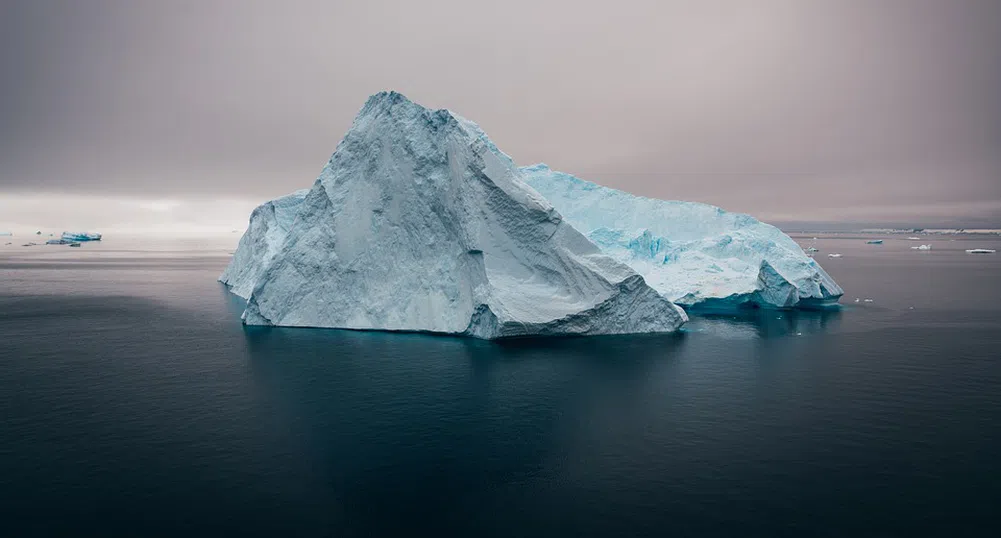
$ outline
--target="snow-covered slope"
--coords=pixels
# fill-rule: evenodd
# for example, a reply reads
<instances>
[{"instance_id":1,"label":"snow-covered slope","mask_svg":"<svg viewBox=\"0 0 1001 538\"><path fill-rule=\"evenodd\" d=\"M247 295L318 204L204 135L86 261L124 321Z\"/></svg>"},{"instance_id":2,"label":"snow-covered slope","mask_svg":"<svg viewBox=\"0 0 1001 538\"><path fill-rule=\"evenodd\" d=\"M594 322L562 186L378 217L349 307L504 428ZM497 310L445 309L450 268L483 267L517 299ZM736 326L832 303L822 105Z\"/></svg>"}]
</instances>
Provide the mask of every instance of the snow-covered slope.
<instances>
[{"instance_id":1,"label":"snow-covered slope","mask_svg":"<svg viewBox=\"0 0 1001 538\"><path fill-rule=\"evenodd\" d=\"M683 311L643 282L635 271L606 255L564 220L551 205L523 182L521 172L476 125L448 111L426 109L393 92L371 96L309 192L296 204L298 192L283 207L297 205L294 218L280 215L276 201L258 208L230 266L221 278L249 301L243 317L247 324L417 331L460 334L484 338L532 335L641 333L674 331L687 319Z\"/></svg>"},{"instance_id":2,"label":"snow-covered slope","mask_svg":"<svg viewBox=\"0 0 1001 538\"><path fill-rule=\"evenodd\" d=\"M527 182L547 199L572 225L585 234L607 254L627 264L643 276L648 284L673 301L686 307L697 306L705 309L728 308L745 304L776 307L821 307L835 304L843 291L815 260L805 255L798 244L778 229L744 214L730 213L717 207L704 204L646 198L591 183L540 164L522 168Z\"/></svg>"},{"instance_id":3,"label":"snow-covered slope","mask_svg":"<svg viewBox=\"0 0 1001 538\"><path fill-rule=\"evenodd\" d=\"M262 271L280 249L293 222L300 205L310 190L303 189L265 203L255 208L250 217L249 227L242 237L233 258L219 280L228 285L233 293L245 298L249 297Z\"/></svg>"}]
</instances>

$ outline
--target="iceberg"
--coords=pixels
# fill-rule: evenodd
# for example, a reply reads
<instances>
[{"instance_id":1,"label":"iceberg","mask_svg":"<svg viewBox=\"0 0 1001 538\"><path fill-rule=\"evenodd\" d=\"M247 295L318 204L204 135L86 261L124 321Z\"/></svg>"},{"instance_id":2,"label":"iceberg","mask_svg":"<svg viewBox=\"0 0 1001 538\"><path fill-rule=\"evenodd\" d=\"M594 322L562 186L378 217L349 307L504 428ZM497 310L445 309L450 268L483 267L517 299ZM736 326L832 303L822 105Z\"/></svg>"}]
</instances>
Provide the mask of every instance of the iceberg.
<instances>
[{"instance_id":1,"label":"iceberg","mask_svg":"<svg viewBox=\"0 0 1001 538\"><path fill-rule=\"evenodd\" d=\"M0 236L11 236L13 235L12 232L6 231L0 231Z\"/></svg>"},{"instance_id":2,"label":"iceberg","mask_svg":"<svg viewBox=\"0 0 1001 538\"><path fill-rule=\"evenodd\" d=\"M995 253L996 249L975 248L973 249L966 249L965 252L972 254L988 254Z\"/></svg>"},{"instance_id":3,"label":"iceberg","mask_svg":"<svg viewBox=\"0 0 1001 538\"><path fill-rule=\"evenodd\" d=\"M870 240L866 241L866 244L883 244L884 241L880 239L875 239L877 240Z\"/></svg>"},{"instance_id":4,"label":"iceberg","mask_svg":"<svg viewBox=\"0 0 1001 538\"><path fill-rule=\"evenodd\" d=\"M932 249L932 246L929 244L921 244L923 245L914 246L910 247L910 249L915 250L927 251Z\"/></svg>"},{"instance_id":5,"label":"iceberg","mask_svg":"<svg viewBox=\"0 0 1001 538\"><path fill-rule=\"evenodd\" d=\"M244 324L446 333L489 339L535 335L583 335L672 332L688 319L684 311L652 288L633 269L605 254L565 220L554 207L524 182L523 173L474 123L446 110L429 110L394 92L382 92L369 98L311 188L258 206L221 281L248 302L242 317Z\"/></svg>"},{"instance_id":6,"label":"iceberg","mask_svg":"<svg viewBox=\"0 0 1001 538\"><path fill-rule=\"evenodd\" d=\"M61 238L66 241L73 242L100 241L103 236L99 233L63 232Z\"/></svg>"},{"instance_id":7,"label":"iceberg","mask_svg":"<svg viewBox=\"0 0 1001 538\"><path fill-rule=\"evenodd\" d=\"M232 292L241 297L248 298L264 269L280 250L302 202L310 190L304 189L265 203L254 209L250 217L250 226L241 238L233 258L219 279L223 283L227 284Z\"/></svg>"},{"instance_id":8,"label":"iceberg","mask_svg":"<svg viewBox=\"0 0 1001 538\"><path fill-rule=\"evenodd\" d=\"M628 265L644 277L646 282L668 299L685 307L707 310L729 310L740 306L822 308L834 306L844 292L814 259L806 255L798 244L779 229L744 214L731 213L707 204L646 198L595 184L539 164L522 168L528 183L555 206L568 221L613 258Z\"/></svg>"}]
</instances>

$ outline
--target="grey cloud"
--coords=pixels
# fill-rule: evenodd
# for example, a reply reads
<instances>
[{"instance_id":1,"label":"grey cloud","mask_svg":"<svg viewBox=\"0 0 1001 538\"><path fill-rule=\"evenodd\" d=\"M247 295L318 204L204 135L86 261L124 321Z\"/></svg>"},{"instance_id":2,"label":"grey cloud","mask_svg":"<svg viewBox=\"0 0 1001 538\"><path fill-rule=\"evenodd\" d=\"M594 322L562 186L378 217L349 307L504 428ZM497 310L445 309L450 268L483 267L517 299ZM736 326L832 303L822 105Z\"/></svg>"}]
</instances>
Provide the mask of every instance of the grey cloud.
<instances>
[{"instance_id":1,"label":"grey cloud","mask_svg":"<svg viewBox=\"0 0 1001 538\"><path fill-rule=\"evenodd\" d=\"M0 1L0 196L87 192L111 196L196 199L228 196L263 200L310 184L369 93L394 88L426 106L450 108L479 123L520 164L539 162L612 186L651 196L706 201L731 209L795 220L851 218L866 221L941 219L942 210L976 222L999 217L991 202L1001 201L1001 7L995 0L831 0L554 2L538 0L409 2L90 1Z\"/></svg>"}]
</instances>

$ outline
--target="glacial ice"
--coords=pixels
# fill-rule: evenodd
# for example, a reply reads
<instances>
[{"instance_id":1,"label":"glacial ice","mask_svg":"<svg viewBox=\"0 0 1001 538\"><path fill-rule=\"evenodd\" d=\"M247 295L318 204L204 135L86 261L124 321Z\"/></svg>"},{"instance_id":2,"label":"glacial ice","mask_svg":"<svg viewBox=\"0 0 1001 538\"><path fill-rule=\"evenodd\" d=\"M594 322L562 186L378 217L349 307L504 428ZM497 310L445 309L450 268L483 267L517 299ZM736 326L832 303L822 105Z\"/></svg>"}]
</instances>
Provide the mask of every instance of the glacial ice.
<instances>
[{"instance_id":1,"label":"glacial ice","mask_svg":"<svg viewBox=\"0 0 1001 538\"><path fill-rule=\"evenodd\" d=\"M796 242L778 229L744 214L730 213L712 205L646 198L598 185L539 164L522 168L528 183L559 210L568 222L584 233L607 254L631 267L643 276L648 284L669 299L683 306L711 310L727 310L743 305L774 307L826 307L836 303L844 292L815 260L807 256Z\"/></svg>"},{"instance_id":2,"label":"glacial ice","mask_svg":"<svg viewBox=\"0 0 1001 538\"><path fill-rule=\"evenodd\" d=\"M254 209L250 217L249 227L241 238L233 258L219 280L230 286L232 292L244 298L249 297L263 270L280 250L302 202L310 189L302 189L263 204Z\"/></svg>"},{"instance_id":3,"label":"glacial ice","mask_svg":"<svg viewBox=\"0 0 1001 538\"><path fill-rule=\"evenodd\" d=\"M103 236L99 233L73 232L63 232L61 238L67 241L73 242L100 241Z\"/></svg>"},{"instance_id":4,"label":"glacial ice","mask_svg":"<svg viewBox=\"0 0 1001 538\"><path fill-rule=\"evenodd\" d=\"M685 312L645 283L638 273L604 253L561 217L555 208L524 183L522 171L475 124L447 110L429 110L392 91L371 96L311 188L257 207L230 265L219 279L248 302L243 318L245 324L436 332L487 338L534 335L644 333L674 331L687 319Z\"/></svg>"}]
</instances>

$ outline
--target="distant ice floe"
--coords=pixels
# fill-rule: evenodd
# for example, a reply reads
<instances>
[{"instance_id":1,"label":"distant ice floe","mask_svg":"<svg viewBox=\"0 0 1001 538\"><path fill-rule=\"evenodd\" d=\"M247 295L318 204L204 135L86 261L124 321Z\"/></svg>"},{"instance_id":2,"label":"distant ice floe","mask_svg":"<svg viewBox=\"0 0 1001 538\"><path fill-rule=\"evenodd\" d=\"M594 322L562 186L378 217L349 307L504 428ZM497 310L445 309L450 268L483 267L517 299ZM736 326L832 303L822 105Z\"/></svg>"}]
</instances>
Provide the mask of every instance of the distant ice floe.
<instances>
[{"instance_id":1,"label":"distant ice floe","mask_svg":"<svg viewBox=\"0 0 1001 538\"><path fill-rule=\"evenodd\" d=\"M921 244L923 245L909 247L911 248L909 249L916 250L926 251L932 249L932 245L928 244Z\"/></svg>"},{"instance_id":2,"label":"distant ice floe","mask_svg":"<svg viewBox=\"0 0 1001 538\"><path fill-rule=\"evenodd\" d=\"M63 232L61 236L63 240L70 242L76 242L99 241L103 238L100 233L76 232Z\"/></svg>"},{"instance_id":3,"label":"distant ice floe","mask_svg":"<svg viewBox=\"0 0 1001 538\"><path fill-rule=\"evenodd\" d=\"M842 254L838 253L832 253L827 255L829 256L827 257L834 258L841 258L842 256Z\"/></svg>"},{"instance_id":4,"label":"distant ice floe","mask_svg":"<svg viewBox=\"0 0 1001 538\"><path fill-rule=\"evenodd\" d=\"M997 251L994 249L990 249L977 248L973 249L968 249L964 252L971 254L991 254Z\"/></svg>"},{"instance_id":5,"label":"distant ice floe","mask_svg":"<svg viewBox=\"0 0 1001 538\"><path fill-rule=\"evenodd\" d=\"M879 239L875 239L877 240L870 240L866 241L866 244L883 244L883 240Z\"/></svg>"}]
</instances>

